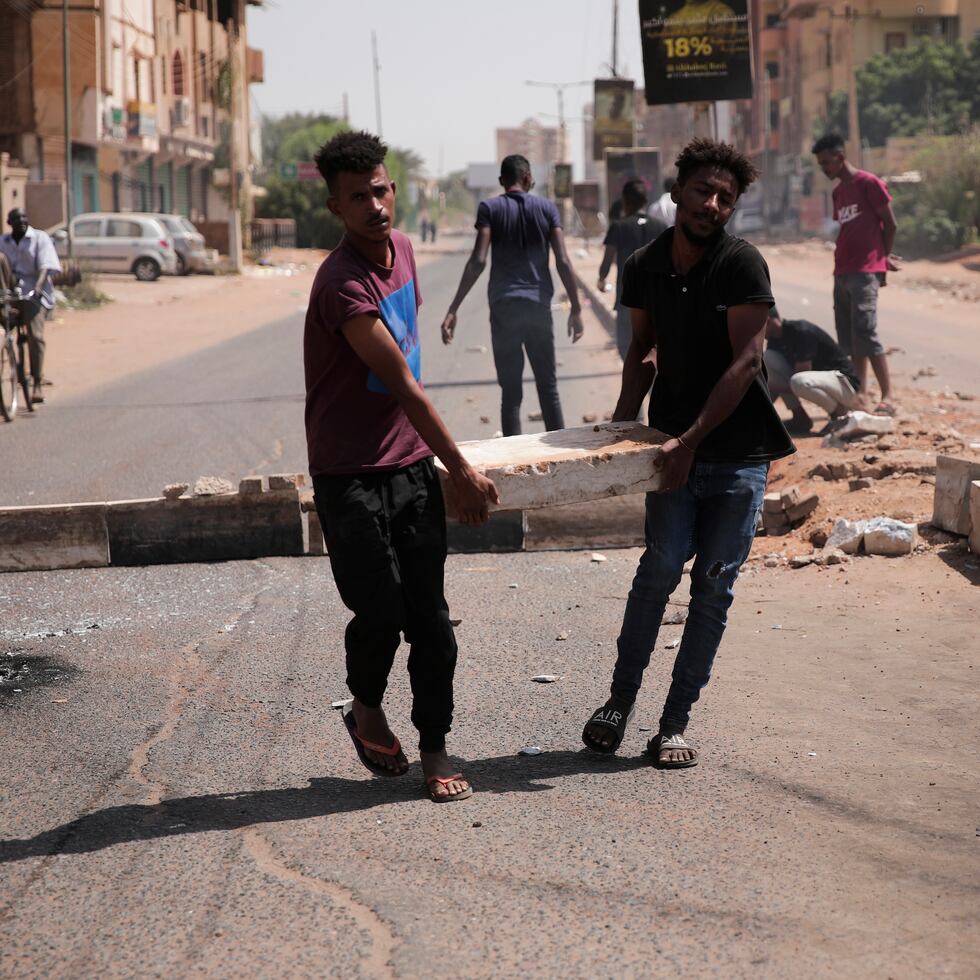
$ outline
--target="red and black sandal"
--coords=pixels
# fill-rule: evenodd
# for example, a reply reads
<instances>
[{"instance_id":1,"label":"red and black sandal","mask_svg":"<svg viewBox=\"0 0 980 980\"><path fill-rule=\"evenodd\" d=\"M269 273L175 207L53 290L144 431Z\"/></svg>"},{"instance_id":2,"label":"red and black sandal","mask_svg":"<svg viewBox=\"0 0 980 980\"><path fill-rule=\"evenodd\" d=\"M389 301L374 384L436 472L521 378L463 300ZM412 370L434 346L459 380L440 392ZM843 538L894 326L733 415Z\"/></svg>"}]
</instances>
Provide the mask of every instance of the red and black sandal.
<instances>
[{"instance_id":1,"label":"red and black sandal","mask_svg":"<svg viewBox=\"0 0 980 980\"><path fill-rule=\"evenodd\" d=\"M401 772L394 771L371 759L364 750L367 749L381 755L393 757L401 753L401 746L397 736L392 735L393 741L392 746L383 746L361 737L357 731L356 722L353 713L352 704L346 704L343 710L342 715L345 726L352 740L359 759L368 770L377 775L391 777L404 775L407 769Z\"/></svg>"},{"instance_id":2,"label":"red and black sandal","mask_svg":"<svg viewBox=\"0 0 980 980\"><path fill-rule=\"evenodd\" d=\"M473 795L473 789L471 785L459 792L450 794L435 794L433 785L437 783L445 787L452 782L464 779L461 772L448 777L431 776L425 782L427 791L431 800L436 803L454 802L466 799Z\"/></svg>"}]
</instances>

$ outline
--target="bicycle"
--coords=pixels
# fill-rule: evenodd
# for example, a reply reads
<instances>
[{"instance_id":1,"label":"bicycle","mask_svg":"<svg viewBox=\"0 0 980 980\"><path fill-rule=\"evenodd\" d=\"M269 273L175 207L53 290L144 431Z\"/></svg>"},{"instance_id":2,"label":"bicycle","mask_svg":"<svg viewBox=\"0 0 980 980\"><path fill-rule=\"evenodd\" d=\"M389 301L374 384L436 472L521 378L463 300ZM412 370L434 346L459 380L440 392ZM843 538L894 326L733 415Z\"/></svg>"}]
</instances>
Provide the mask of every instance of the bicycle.
<instances>
[{"instance_id":1,"label":"bicycle","mask_svg":"<svg viewBox=\"0 0 980 980\"><path fill-rule=\"evenodd\" d=\"M10 268L4 257L0 256L0 324L4 333L0 342L0 413L7 422L13 421L19 408L18 388L23 392L24 402L29 412L34 412L30 379L26 369L26 351L28 343L28 325L33 317L38 312L39 302L35 297L23 297L19 284L14 283Z\"/></svg>"}]
</instances>

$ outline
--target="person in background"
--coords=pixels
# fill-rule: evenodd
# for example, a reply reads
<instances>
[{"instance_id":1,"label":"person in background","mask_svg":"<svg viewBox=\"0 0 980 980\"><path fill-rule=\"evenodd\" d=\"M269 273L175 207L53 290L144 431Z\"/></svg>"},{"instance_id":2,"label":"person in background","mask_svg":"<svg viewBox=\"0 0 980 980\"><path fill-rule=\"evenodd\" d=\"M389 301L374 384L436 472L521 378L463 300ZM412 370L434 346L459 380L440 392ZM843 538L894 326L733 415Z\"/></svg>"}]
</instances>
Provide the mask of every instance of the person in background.
<instances>
[{"instance_id":1,"label":"person in background","mask_svg":"<svg viewBox=\"0 0 980 980\"><path fill-rule=\"evenodd\" d=\"M26 213L22 208L14 208L8 214L7 221L12 233L0 237L0 250L8 259L15 283L19 280L29 306L35 311L28 322L28 343L32 381L32 402L41 404L44 400L42 388L45 347L45 323L51 316L55 306L53 274L61 271L61 265L53 241L47 233L31 226Z\"/></svg>"},{"instance_id":2,"label":"person in background","mask_svg":"<svg viewBox=\"0 0 980 980\"><path fill-rule=\"evenodd\" d=\"M676 212L676 205L672 199L671 192L676 181L675 177L667 177L663 183L663 192L657 200L649 207L647 215L658 229L657 234L674 224Z\"/></svg>"},{"instance_id":3,"label":"person in background","mask_svg":"<svg viewBox=\"0 0 980 980\"><path fill-rule=\"evenodd\" d=\"M793 415L786 427L791 435L805 435L813 429L813 422L801 403L801 399L818 405L829 415L830 422L818 435L826 434L835 428L839 420L864 404L858 392L859 384L854 366L844 351L825 331L807 320L784 320L774 306L770 311L766 329L767 345L765 357L769 389L774 400L780 396Z\"/></svg>"},{"instance_id":4,"label":"person in background","mask_svg":"<svg viewBox=\"0 0 980 980\"><path fill-rule=\"evenodd\" d=\"M620 355L624 360L632 339L632 330L630 310L621 304L623 269L628 258L638 249L652 241L657 235L656 227L646 215L647 196L642 180L632 179L625 184L621 196L623 217L611 223L604 240L605 250L598 274L598 287L600 292L605 292L608 274L615 260L617 270L616 293L616 342Z\"/></svg>"}]
</instances>

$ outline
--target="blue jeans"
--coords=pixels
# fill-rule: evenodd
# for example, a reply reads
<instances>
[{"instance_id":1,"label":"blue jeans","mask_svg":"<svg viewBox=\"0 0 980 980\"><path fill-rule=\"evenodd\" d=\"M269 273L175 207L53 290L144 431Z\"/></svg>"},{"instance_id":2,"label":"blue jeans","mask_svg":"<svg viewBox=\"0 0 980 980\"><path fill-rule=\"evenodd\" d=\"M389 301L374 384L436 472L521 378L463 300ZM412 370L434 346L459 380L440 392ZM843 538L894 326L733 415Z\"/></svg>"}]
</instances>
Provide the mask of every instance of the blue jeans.
<instances>
[{"instance_id":1,"label":"blue jeans","mask_svg":"<svg viewBox=\"0 0 980 980\"><path fill-rule=\"evenodd\" d=\"M694 461L686 486L665 494L646 494L645 548L631 588L618 641L618 656L612 680L612 696L628 703L634 702L656 641L668 598L680 581L685 561L696 555L691 575L689 614L674 665L671 684L660 721L660 730L669 734L684 732L692 709L707 681L726 626L735 580L751 548L766 486L769 463L715 463Z\"/></svg>"}]
</instances>

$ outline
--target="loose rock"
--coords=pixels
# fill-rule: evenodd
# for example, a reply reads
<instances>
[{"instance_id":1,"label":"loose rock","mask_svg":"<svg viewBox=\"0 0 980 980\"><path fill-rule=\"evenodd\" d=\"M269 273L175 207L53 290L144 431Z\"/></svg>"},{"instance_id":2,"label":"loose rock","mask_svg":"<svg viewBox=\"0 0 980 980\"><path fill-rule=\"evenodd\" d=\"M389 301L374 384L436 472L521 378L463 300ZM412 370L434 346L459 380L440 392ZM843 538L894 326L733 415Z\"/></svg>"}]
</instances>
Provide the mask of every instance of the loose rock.
<instances>
[{"instance_id":1,"label":"loose rock","mask_svg":"<svg viewBox=\"0 0 980 980\"><path fill-rule=\"evenodd\" d=\"M182 496L189 488L189 484L185 483L174 483L163 487L162 496L168 500L175 500Z\"/></svg>"},{"instance_id":2,"label":"loose rock","mask_svg":"<svg viewBox=\"0 0 980 980\"><path fill-rule=\"evenodd\" d=\"M231 493L235 493L235 488L232 483L225 479L211 476L213 477L201 477L195 482L193 490L194 496L207 496Z\"/></svg>"}]
</instances>

